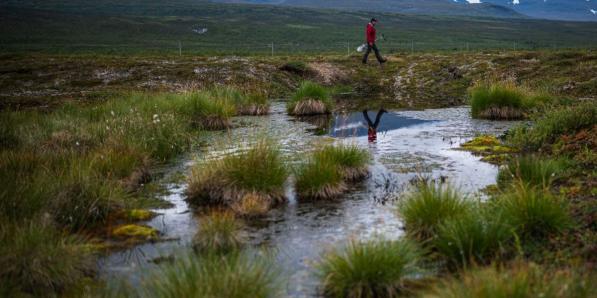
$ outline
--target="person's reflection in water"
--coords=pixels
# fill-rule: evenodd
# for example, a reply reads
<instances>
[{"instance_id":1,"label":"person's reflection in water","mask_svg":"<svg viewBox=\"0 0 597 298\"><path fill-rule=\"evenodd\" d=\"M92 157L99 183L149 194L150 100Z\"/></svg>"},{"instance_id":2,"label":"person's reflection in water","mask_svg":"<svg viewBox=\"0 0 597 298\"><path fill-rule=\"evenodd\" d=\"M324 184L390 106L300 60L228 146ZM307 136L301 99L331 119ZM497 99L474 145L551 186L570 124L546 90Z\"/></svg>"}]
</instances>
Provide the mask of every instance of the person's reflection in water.
<instances>
[{"instance_id":1,"label":"person's reflection in water","mask_svg":"<svg viewBox=\"0 0 597 298\"><path fill-rule=\"evenodd\" d=\"M382 115L387 112L385 109L381 108L378 112L375 119L375 123L374 121L373 123L369 117L367 109L363 110L363 115L366 121L367 121L368 129L368 140L371 144L377 141L377 129L381 119Z\"/></svg>"}]
</instances>

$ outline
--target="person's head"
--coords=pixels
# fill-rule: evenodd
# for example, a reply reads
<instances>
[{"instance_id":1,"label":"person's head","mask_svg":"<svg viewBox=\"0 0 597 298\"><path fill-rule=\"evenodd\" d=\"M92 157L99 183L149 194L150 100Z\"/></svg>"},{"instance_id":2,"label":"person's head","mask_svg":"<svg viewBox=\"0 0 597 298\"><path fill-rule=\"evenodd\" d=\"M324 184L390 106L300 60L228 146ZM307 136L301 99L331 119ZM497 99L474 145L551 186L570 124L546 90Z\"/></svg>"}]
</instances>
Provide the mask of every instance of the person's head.
<instances>
[{"instance_id":1,"label":"person's head","mask_svg":"<svg viewBox=\"0 0 597 298\"><path fill-rule=\"evenodd\" d=\"M379 21L375 18L372 18L370 22L372 25L376 25L378 22Z\"/></svg>"}]
</instances>

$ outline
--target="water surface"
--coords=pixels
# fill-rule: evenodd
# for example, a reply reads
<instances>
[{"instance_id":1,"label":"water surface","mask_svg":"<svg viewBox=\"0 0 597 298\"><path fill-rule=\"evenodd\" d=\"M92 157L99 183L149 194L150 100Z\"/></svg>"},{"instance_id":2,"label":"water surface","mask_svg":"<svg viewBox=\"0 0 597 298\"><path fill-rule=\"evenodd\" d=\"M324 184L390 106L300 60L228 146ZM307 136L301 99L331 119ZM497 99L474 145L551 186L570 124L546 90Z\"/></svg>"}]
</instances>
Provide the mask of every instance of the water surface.
<instances>
[{"instance_id":1,"label":"water surface","mask_svg":"<svg viewBox=\"0 0 597 298\"><path fill-rule=\"evenodd\" d=\"M290 182L287 188L289 203L285 206L271 211L265 218L247 223L245 231L252 246L269 248L277 252L277 262L282 268L285 275L287 295L293 297L316 296L317 282L313 275L312 264L327 250L345 244L348 239L366 239L372 237L395 239L403 234L401 221L395 214L395 201L400 199L400 194L408 190L414 178L422 176L448 181L466 192L474 194L487 185L495 183L497 168L464 151L453 150L460 144L479 134L501 134L511 126L513 122L498 122L470 119L469 107L463 107L417 111L391 111L381 117L377 131L377 142L370 142L368 136L368 124L361 111L324 117L296 119L286 116L283 102L272 105L272 114L264 117L241 117L234 120L239 127L226 132L213 133L205 137L208 147L194 154L194 158L175 168L187 171L193 163L224 156L246 147L263 135L279 140L283 153L293 162L298 162L306 157L308 151L321 142L347 142L367 149L373 158L370 168L371 175L366 181L351 186L351 191L338 200L327 202L300 202L296 200ZM126 279L135 285L155 264L149 261L161 256L177 255L188 249L191 240L201 222L201 218L195 215L184 200L183 194L186 184L168 184L170 192L164 199L173 203L173 208L155 211L163 213L147 224L162 231L164 237L176 240L142 245L110 255L100 261L103 276L110 280ZM373 122L377 111L369 111L369 116Z\"/></svg>"}]
</instances>

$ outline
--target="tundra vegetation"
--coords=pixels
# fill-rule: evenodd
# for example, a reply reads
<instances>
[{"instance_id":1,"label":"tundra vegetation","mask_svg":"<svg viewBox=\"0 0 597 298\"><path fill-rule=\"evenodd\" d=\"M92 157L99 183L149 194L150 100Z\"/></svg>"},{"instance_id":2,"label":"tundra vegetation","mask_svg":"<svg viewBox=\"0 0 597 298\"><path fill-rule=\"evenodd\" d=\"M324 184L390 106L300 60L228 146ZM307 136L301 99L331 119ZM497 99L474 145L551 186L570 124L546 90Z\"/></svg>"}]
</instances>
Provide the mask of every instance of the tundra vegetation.
<instances>
[{"instance_id":1,"label":"tundra vegetation","mask_svg":"<svg viewBox=\"0 0 597 298\"><path fill-rule=\"evenodd\" d=\"M278 277L278 270L272 260L271 256L257 256L242 252L236 251L223 256L219 254L210 253L199 256L191 255L176 259L173 264L168 264L160 269L153 278L149 278L148 285L142 289L130 293L145 297L232 297L236 298L249 297L278 297L281 289Z\"/></svg>"},{"instance_id":2,"label":"tundra vegetation","mask_svg":"<svg viewBox=\"0 0 597 298\"><path fill-rule=\"evenodd\" d=\"M239 153L197 164L192 170L189 180L189 185L187 191L188 200L197 205L218 205L230 208L239 214L249 216L260 215L276 205L286 201L284 186L289 174L279 148L271 140L261 140L250 148Z\"/></svg>"},{"instance_id":3,"label":"tundra vegetation","mask_svg":"<svg viewBox=\"0 0 597 298\"><path fill-rule=\"evenodd\" d=\"M362 242L352 240L345 248L327 253L317 266L323 289L323 294L327 297L395 297L408 291L406 280L414 278L422 272L421 265L421 249L413 242L406 240L397 241L377 240Z\"/></svg>"},{"instance_id":4,"label":"tundra vegetation","mask_svg":"<svg viewBox=\"0 0 597 298\"><path fill-rule=\"evenodd\" d=\"M302 116L324 114L330 114L333 108L333 104L328 90L319 84L308 81L303 81L298 89L287 104L287 110L290 115Z\"/></svg>"},{"instance_id":5,"label":"tundra vegetation","mask_svg":"<svg viewBox=\"0 0 597 298\"><path fill-rule=\"evenodd\" d=\"M534 92L510 82L499 82L497 83L487 83L479 84L471 88L470 95L471 113L474 118L482 118L496 120L513 120L526 118L531 110L540 106L551 103L554 99L549 95Z\"/></svg>"},{"instance_id":6,"label":"tundra vegetation","mask_svg":"<svg viewBox=\"0 0 597 298\"><path fill-rule=\"evenodd\" d=\"M497 83L471 88L471 101L474 117L498 119L526 118L531 120L510 130L503 138L479 137L464 146L484 153L497 151L503 158L496 191L479 200L447 184L421 183L405 196L397 199L397 213L404 221L405 234L401 240L357 239L322 256L316 267L324 297L393 297L404 294L425 297L493 297L496 293L505 296L592 297L596 276L590 265L595 263L595 194L597 158L597 106L591 95L595 89L594 52L524 52L505 55L479 54L449 56L463 64L453 69L444 65L452 62L433 55L415 55L413 64L399 57L383 70L360 69L343 78L355 79L354 93L371 95L388 89L388 83L401 88L391 93L397 106L409 106L411 98L462 98L473 76L485 73L489 64L503 74L508 66L518 70L523 81L539 82L543 72L552 76L549 97L529 91L526 87ZM269 85L277 92L288 95L295 84L307 78L331 86L343 79L324 80L315 68L297 64L280 71L305 70L299 77L273 71L270 84L241 90L226 87L180 90L176 93L109 93L84 102L60 99L46 107L28 108L35 97L2 104L0 115L0 239L0 296L58 296L90 291L81 286L95 276L95 241L116 241L159 240L160 233L138 222L152 217L142 209L157 204L147 192L156 175L155 168L168 163L195 146L196 137L205 131L232 128L234 115L261 115L269 111L268 93L258 91ZM293 180L299 200L336 198L368 176L368 152L351 145L319 146L292 170L275 141L259 140L245 149L216 159L198 161L189 174L187 196L192 205L222 208L202 216L200 229L193 242L194 254L177 257L146 280L146 287L127 293L136 296L277 297L283 287L276 267L258 252L250 250L241 232L243 224L285 201L285 184ZM304 82L288 104L288 114L329 113L333 108L330 87ZM25 77L53 64L43 58L27 64L31 71L14 71ZM262 58L256 71L276 69L288 61ZM341 70L354 64L344 58L333 58L331 64ZM110 87L132 87L118 81L113 85L106 83L93 90L114 92ZM441 74L448 71L450 79L430 80L430 74ZM87 82L58 87L63 93ZM446 103L429 102L437 106L463 103L458 100ZM488 59L474 65L466 59ZM560 98L568 94L585 100ZM75 56L73 63L84 68ZM571 77L579 83L565 83ZM165 64L163 69L178 73ZM424 82L440 86L432 89ZM413 77L423 73L421 81Z\"/></svg>"},{"instance_id":7,"label":"tundra vegetation","mask_svg":"<svg viewBox=\"0 0 597 298\"><path fill-rule=\"evenodd\" d=\"M199 229L193 240L193 246L194 250L200 253L225 253L239 250L243 244L242 228L242 224L235 216L235 214L229 211L213 210L206 215L202 217Z\"/></svg>"},{"instance_id":8,"label":"tundra vegetation","mask_svg":"<svg viewBox=\"0 0 597 298\"><path fill-rule=\"evenodd\" d=\"M341 195L347 188L347 183L356 182L365 178L368 174L368 166L370 158L368 152L354 145L341 144L337 145L326 145L316 149L305 163L299 166L295 175L297 195L302 199L322 200L335 198Z\"/></svg>"}]
</instances>

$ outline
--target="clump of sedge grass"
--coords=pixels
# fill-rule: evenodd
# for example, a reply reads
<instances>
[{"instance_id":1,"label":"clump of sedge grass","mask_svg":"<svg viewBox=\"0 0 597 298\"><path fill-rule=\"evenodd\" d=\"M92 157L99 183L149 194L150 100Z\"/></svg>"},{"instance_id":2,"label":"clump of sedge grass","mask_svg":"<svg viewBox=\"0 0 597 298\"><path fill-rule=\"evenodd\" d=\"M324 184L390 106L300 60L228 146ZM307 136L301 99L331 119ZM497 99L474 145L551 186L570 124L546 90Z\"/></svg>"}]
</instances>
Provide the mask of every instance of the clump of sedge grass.
<instances>
[{"instance_id":1,"label":"clump of sedge grass","mask_svg":"<svg viewBox=\"0 0 597 298\"><path fill-rule=\"evenodd\" d=\"M481 298L504 297L535 297L580 298L591 297L593 285L597 281L595 275L585 274L566 269L553 272L531 263L520 263L508 268L501 267L494 265L464 272L461 276L444 280L427 292L422 294L421 297L454 298Z\"/></svg>"},{"instance_id":2,"label":"clump of sedge grass","mask_svg":"<svg viewBox=\"0 0 597 298\"><path fill-rule=\"evenodd\" d=\"M242 225L235 217L235 215L231 212L215 210L201 218L199 229L193 240L193 246L194 250L200 253L226 253L240 249L243 243L241 232Z\"/></svg>"},{"instance_id":3,"label":"clump of sedge grass","mask_svg":"<svg viewBox=\"0 0 597 298\"><path fill-rule=\"evenodd\" d=\"M316 162L325 162L330 161L330 162L338 165L340 173L344 180L349 181L358 181L367 177L368 173L368 165L370 157L368 152L354 145L346 145L342 144L340 145L327 145L318 150L314 154L314 158Z\"/></svg>"},{"instance_id":4,"label":"clump of sedge grass","mask_svg":"<svg viewBox=\"0 0 597 298\"><path fill-rule=\"evenodd\" d=\"M473 203L466 197L462 195L455 189L448 185L439 185L432 183L420 183L415 191L407 195L398 205L398 213L404 222L405 228L408 233L420 239L427 239L433 237L437 232L439 226L446 220L460 217L471 211Z\"/></svg>"},{"instance_id":5,"label":"clump of sedge grass","mask_svg":"<svg viewBox=\"0 0 597 298\"><path fill-rule=\"evenodd\" d=\"M249 149L237 155L229 155L222 159L195 166L192 171L187 192L189 199L193 202L199 204L216 204L231 207L246 199L249 194L260 199L269 208L285 200L284 185L288 175L279 149L269 141L263 139Z\"/></svg>"},{"instance_id":6,"label":"clump of sedge grass","mask_svg":"<svg viewBox=\"0 0 597 298\"><path fill-rule=\"evenodd\" d=\"M140 296L147 297L227 297L231 298L252 297L278 297L280 293L279 283L277 279L277 271L274 265L265 257L246 254L239 252L225 255L213 254L205 254L198 257L191 255L187 257L178 258L173 264L168 264L146 282L147 286L141 290Z\"/></svg>"},{"instance_id":7,"label":"clump of sedge grass","mask_svg":"<svg viewBox=\"0 0 597 298\"><path fill-rule=\"evenodd\" d=\"M332 160L319 160L312 157L308 162L299 167L295 176L296 182L295 186L298 197L302 199L313 199L315 200L335 198L341 195L347 188L342 175L337 164Z\"/></svg>"},{"instance_id":8,"label":"clump of sedge grass","mask_svg":"<svg viewBox=\"0 0 597 298\"><path fill-rule=\"evenodd\" d=\"M541 158L531 155L530 155L513 158L506 166L501 168L498 174L498 186L503 189L507 188L511 181L519 180L526 184L533 186L546 188L550 186L554 180L560 177L566 168L566 164L564 160L548 159Z\"/></svg>"},{"instance_id":9,"label":"clump of sedge grass","mask_svg":"<svg viewBox=\"0 0 597 298\"><path fill-rule=\"evenodd\" d=\"M494 212L485 206L480 206L473 210L463 215L445 220L437 229L437 237L433 239L432 244L438 251L451 265L460 266L464 265L488 263L494 258L505 251L510 241L514 235L513 227L507 222L505 217L501 214Z\"/></svg>"},{"instance_id":10,"label":"clump of sedge grass","mask_svg":"<svg viewBox=\"0 0 597 298\"><path fill-rule=\"evenodd\" d=\"M294 95L287 104L287 109L289 114L298 116L305 115L330 114L333 108L333 103L326 88L315 83L307 81L304 81Z\"/></svg>"},{"instance_id":11,"label":"clump of sedge grass","mask_svg":"<svg viewBox=\"0 0 597 298\"><path fill-rule=\"evenodd\" d=\"M75 236L71 236L60 233L49 224L38 221L28 221L8 222L3 219L0 223L0 279L2 295L7 297L36 296L46 296L50 293L62 293L78 283L86 276L93 271L94 263L85 250L81 239Z\"/></svg>"},{"instance_id":12,"label":"clump of sedge grass","mask_svg":"<svg viewBox=\"0 0 597 298\"><path fill-rule=\"evenodd\" d=\"M237 104L237 114L242 115L256 116L261 115L265 115L269 114L270 106L267 96L262 92L251 92L244 95L243 100Z\"/></svg>"},{"instance_id":13,"label":"clump of sedge grass","mask_svg":"<svg viewBox=\"0 0 597 298\"><path fill-rule=\"evenodd\" d=\"M470 92L471 100L471 113L474 118L499 119L519 119L523 117L523 112L522 110L525 93L514 85L509 83L498 83L500 84L484 85L478 85L472 88Z\"/></svg>"},{"instance_id":14,"label":"clump of sedge grass","mask_svg":"<svg viewBox=\"0 0 597 298\"><path fill-rule=\"evenodd\" d=\"M229 128L231 125L230 119L235 113L235 104L225 97L211 97L206 93L192 93L187 95L189 97L187 103L190 107L194 123L198 124L201 128L208 130L220 130Z\"/></svg>"},{"instance_id":15,"label":"clump of sedge grass","mask_svg":"<svg viewBox=\"0 0 597 298\"><path fill-rule=\"evenodd\" d=\"M317 149L306 163L299 167L296 176L296 190L299 197L305 199L328 199L340 196L347 188L346 182L353 182L361 180L368 176L369 153L364 150L352 145L328 145Z\"/></svg>"},{"instance_id":16,"label":"clump of sedge grass","mask_svg":"<svg viewBox=\"0 0 597 298\"><path fill-rule=\"evenodd\" d=\"M551 103L554 99L549 94L543 93L533 92L527 89L516 85L510 82L500 82L489 84L479 84L470 89L471 105L471 113L474 118L481 118L499 120L508 120L524 118L529 111L537 107Z\"/></svg>"},{"instance_id":17,"label":"clump of sedge grass","mask_svg":"<svg viewBox=\"0 0 597 298\"><path fill-rule=\"evenodd\" d=\"M216 100L231 103L235 108L237 115L248 115L252 116L261 115L265 115L269 113L269 102L265 92L258 90L251 90L246 92L242 92L235 88L226 86L225 88L221 86L212 89L209 91L209 95Z\"/></svg>"},{"instance_id":18,"label":"clump of sedge grass","mask_svg":"<svg viewBox=\"0 0 597 298\"><path fill-rule=\"evenodd\" d=\"M553 234L561 233L570 226L571 221L565 201L559 197L553 195L548 191L541 188L537 188L522 182L518 182L514 187L497 198L494 203L498 213L503 214L506 221L514 227L518 235L525 239L538 239Z\"/></svg>"},{"instance_id":19,"label":"clump of sedge grass","mask_svg":"<svg viewBox=\"0 0 597 298\"><path fill-rule=\"evenodd\" d=\"M399 241L375 241L363 242L351 241L346 248L326 254L318 267L323 293L326 297L395 297L406 290L405 280L419 272L420 250L415 244L406 240Z\"/></svg>"},{"instance_id":20,"label":"clump of sedge grass","mask_svg":"<svg viewBox=\"0 0 597 298\"><path fill-rule=\"evenodd\" d=\"M508 135L508 141L517 147L525 149L529 151L536 151L544 146L552 144L564 134L573 134L583 129L589 129L597 124L597 103L594 101L588 101L576 105L563 107L548 112L540 118L536 120L532 127L520 126L513 129Z\"/></svg>"}]
</instances>

